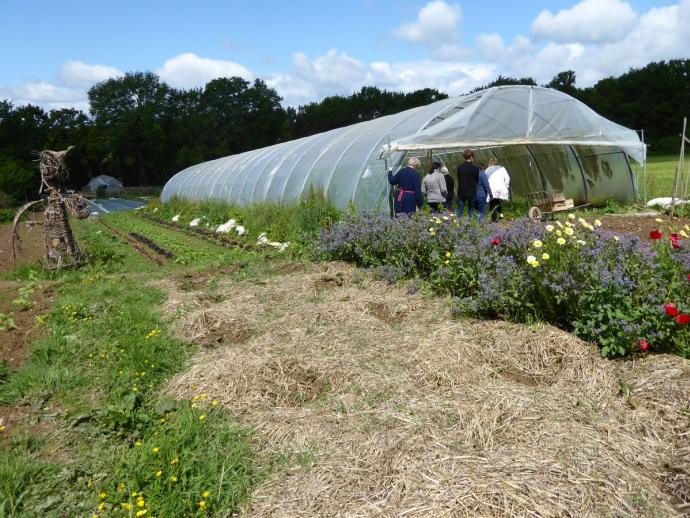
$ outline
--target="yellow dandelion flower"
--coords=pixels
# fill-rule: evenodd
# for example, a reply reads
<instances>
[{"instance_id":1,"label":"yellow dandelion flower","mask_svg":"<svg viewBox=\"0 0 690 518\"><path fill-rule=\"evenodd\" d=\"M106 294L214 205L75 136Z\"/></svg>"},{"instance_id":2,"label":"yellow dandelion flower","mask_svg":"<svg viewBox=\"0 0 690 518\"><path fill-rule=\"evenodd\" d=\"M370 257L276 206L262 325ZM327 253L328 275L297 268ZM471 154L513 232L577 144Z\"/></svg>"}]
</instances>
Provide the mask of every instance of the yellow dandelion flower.
<instances>
[{"instance_id":1,"label":"yellow dandelion flower","mask_svg":"<svg viewBox=\"0 0 690 518\"><path fill-rule=\"evenodd\" d=\"M172 459L170 463L170 464L174 465L179 463L179 458L175 457L177 458Z\"/></svg>"},{"instance_id":2,"label":"yellow dandelion flower","mask_svg":"<svg viewBox=\"0 0 690 518\"><path fill-rule=\"evenodd\" d=\"M543 244L540 240L536 240L533 242L533 246L536 248L540 248L544 245Z\"/></svg>"},{"instance_id":3,"label":"yellow dandelion flower","mask_svg":"<svg viewBox=\"0 0 690 518\"><path fill-rule=\"evenodd\" d=\"M447 253L445 254L447 258L453 257L452 256L452 252L448 251L449 252L445 252Z\"/></svg>"},{"instance_id":4,"label":"yellow dandelion flower","mask_svg":"<svg viewBox=\"0 0 690 518\"><path fill-rule=\"evenodd\" d=\"M127 510L131 510L132 508L132 504L128 502L123 502L119 505L124 509Z\"/></svg>"},{"instance_id":5,"label":"yellow dandelion flower","mask_svg":"<svg viewBox=\"0 0 690 518\"><path fill-rule=\"evenodd\" d=\"M595 219L594 223L594 227L595 226L597 227L602 226L602 222L598 219Z\"/></svg>"},{"instance_id":6,"label":"yellow dandelion flower","mask_svg":"<svg viewBox=\"0 0 690 518\"><path fill-rule=\"evenodd\" d=\"M218 402L217 400L212 400L211 405L212 406L214 407L217 406Z\"/></svg>"},{"instance_id":7,"label":"yellow dandelion flower","mask_svg":"<svg viewBox=\"0 0 690 518\"><path fill-rule=\"evenodd\" d=\"M141 507L140 508L144 507L145 503L144 499L140 497L139 497L136 502L137 507Z\"/></svg>"},{"instance_id":8,"label":"yellow dandelion flower","mask_svg":"<svg viewBox=\"0 0 690 518\"><path fill-rule=\"evenodd\" d=\"M139 494L137 493L139 492L136 491L132 492L131 496L134 497L135 497Z\"/></svg>"},{"instance_id":9,"label":"yellow dandelion flower","mask_svg":"<svg viewBox=\"0 0 690 518\"><path fill-rule=\"evenodd\" d=\"M103 511L105 508L105 504L106 503L102 502L97 506L97 508L99 511Z\"/></svg>"},{"instance_id":10,"label":"yellow dandelion flower","mask_svg":"<svg viewBox=\"0 0 690 518\"><path fill-rule=\"evenodd\" d=\"M123 492L126 488L126 487L124 483L120 483L118 486L118 490L119 492ZM138 444L141 445L141 443ZM135 444L136 446L136 443Z\"/></svg>"},{"instance_id":11,"label":"yellow dandelion flower","mask_svg":"<svg viewBox=\"0 0 690 518\"><path fill-rule=\"evenodd\" d=\"M99 518L99 515L97 514L93 514L92 513L91 518Z\"/></svg>"},{"instance_id":12,"label":"yellow dandelion flower","mask_svg":"<svg viewBox=\"0 0 690 518\"><path fill-rule=\"evenodd\" d=\"M158 447L154 447L153 449L152 447L152 452L154 453L158 453L160 450L160 448Z\"/></svg>"},{"instance_id":13,"label":"yellow dandelion flower","mask_svg":"<svg viewBox=\"0 0 690 518\"><path fill-rule=\"evenodd\" d=\"M205 499L209 497L210 496L210 492L209 491L205 491L202 495L203 498Z\"/></svg>"},{"instance_id":14,"label":"yellow dandelion flower","mask_svg":"<svg viewBox=\"0 0 690 518\"><path fill-rule=\"evenodd\" d=\"M534 268L536 268L540 265L539 261L536 260L529 264Z\"/></svg>"},{"instance_id":15,"label":"yellow dandelion flower","mask_svg":"<svg viewBox=\"0 0 690 518\"><path fill-rule=\"evenodd\" d=\"M103 500L104 499L107 497L107 493L103 492L100 492L99 495L99 499Z\"/></svg>"},{"instance_id":16,"label":"yellow dandelion flower","mask_svg":"<svg viewBox=\"0 0 690 518\"><path fill-rule=\"evenodd\" d=\"M159 421L161 422L159 423L164 423L166 422L165 418L161 418Z\"/></svg>"},{"instance_id":17,"label":"yellow dandelion flower","mask_svg":"<svg viewBox=\"0 0 690 518\"><path fill-rule=\"evenodd\" d=\"M542 256L542 260L544 260L545 261L550 259L550 255L547 253L543 253Z\"/></svg>"},{"instance_id":18,"label":"yellow dandelion flower","mask_svg":"<svg viewBox=\"0 0 690 518\"><path fill-rule=\"evenodd\" d=\"M549 232L553 232L555 227L553 225L549 224L550 225L546 225L545 229Z\"/></svg>"},{"instance_id":19,"label":"yellow dandelion flower","mask_svg":"<svg viewBox=\"0 0 690 518\"><path fill-rule=\"evenodd\" d=\"M200 415L198 419L201 421L205 420L206 416L207 415Z\"/></svg>"},{"instance_id":20,"label":"yellow dandelion flower","mask_svg":"<svg viewBox=\"0 0 690 518\"><path fill-rule=\"evenodd\" d=\"M4 431L6 429L6 425L0 425L0 432Z\"/></svg>"},{"instance_id":21,"label":"yellow dandelion flower","mask_svg":"<svg viewBox=\"0 0 690 518\"><path fill-rule=\"evenodd\" d=\"M207 398L207 394L202 394L201 397L201 401L205 401Z\"/></svg>"},{"instance_id":22,"label":"yellow dandelion flower","mask_svg":"<svg viewBox=\"0 0 690 518\"><path fill-rule=\"evenodd\" d=\"M170 477L170 481L174 483L178 481L178 477L174 475Z\"/></svg>"},{"instance_id":23,"label":"yellow dandelion flower","mask_svg":"<svg viewBox=\"0 0 690 518\"><path fill-rule=\"evenodd\" d=\"M134 444L135 448L136 446L137 448L142 446L144 444L140 441L136 441Z\"/></svg>"},{"instance_id":24,"label":"yellow dandelion flower","mask_svg":"<svg viewBox=\"0 0 690 518\"><path fill-rule=\"evenodd\" d=\"M567 241L563 238L561 237L557 239L557 244L562 245L564 245L566 242Z\"/></svg>"},{"instance_id":25,"label":"yellow dandelion flower","mask_svg":"<svg viewBox=\"0 0 690 518\"><path fill-rule=\"evenodd\" d=\"M565 233L569 236L572 236L574 234L574 230L570 227L565 229Z\"/></svg>"},{"instance_id":26,"label":"yellow dandelion flower","mask_svg":"<svg viewBox=\"0 0 690 518\"><path fill-rule=\"evenodd\" d=\"M198 502L198 504L199 508L203 510L204 509L206 508L206 504L204 500L202 500Z\"/></svg>"},{"instance_id":27,"label":"yellow dandelion flower","mask_svg":"<svg viewBox=\"0 0 690 518\"><path fill-rule=\"evenodd\" d=\"M146 515L148 511L145 509L143 509L136 512L136 517L141 517Z\"/></svg>"},{"instance_id":28,"label":"yellow dandelion flower","mask_svg":"<svg viewBox=\"0 0 690 518\"><path fill-rule=\"evenodd\" d=\"M199 399L199 395L195 395L193 398L193 401L198 401Z\"/></svg>"},{"instance_id":29,"label":"yellow dandelion flower","mask_svg":"<svg viewBox=\"0 0 690 518\"><path fill-rule=\"evenodd\" d=\"M131 392L136 392L134 393L138 392L138 388L135 386L133 386L131 390L133 391Z\"/></svg>"},{"instance_id":30,"label":"yellow dandelion flower","mask_svg":"<svg viewBox=\"0 0 690 518\"><path fill-rule=\"evenodd\" d=\"M160 470L156 472L155 475L157 477L161 477L162 473L162 471Z\"/></svg>"},{"instance_id":31,"label":"yellow dandelion flower","mask_svg":"<svg viewBox=\"0 0 690 518\"><path fill-rule=\"evenodd\" d=\"M575 221L576 217L574 214L570 213L569 215L568 213L568 218Z\"/></svg>"}]
</instances>

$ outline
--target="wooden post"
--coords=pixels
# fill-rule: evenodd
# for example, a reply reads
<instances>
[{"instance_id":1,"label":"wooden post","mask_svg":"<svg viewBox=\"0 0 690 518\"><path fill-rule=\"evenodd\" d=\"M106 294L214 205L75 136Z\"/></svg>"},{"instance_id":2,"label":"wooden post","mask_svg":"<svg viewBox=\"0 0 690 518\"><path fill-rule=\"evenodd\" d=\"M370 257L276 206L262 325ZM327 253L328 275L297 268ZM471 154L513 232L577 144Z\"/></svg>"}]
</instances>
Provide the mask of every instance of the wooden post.
<instances>
[{"instance_id":1,"label":"wooden post","mask_svg":"<svg viewBox=\"0 0 690 518\"><path fill-rule=\"evenodd\" d=\"M684 151L685 137L687 121L687 118L684 118L683 124L683 128L680 154L679 158L679 162L676 167L673 186L672 194L671 211L670 215L673 216L674 214L678 185L680 173L680 168L682 167L682 163Z\"/></svg>"}]
</instances>

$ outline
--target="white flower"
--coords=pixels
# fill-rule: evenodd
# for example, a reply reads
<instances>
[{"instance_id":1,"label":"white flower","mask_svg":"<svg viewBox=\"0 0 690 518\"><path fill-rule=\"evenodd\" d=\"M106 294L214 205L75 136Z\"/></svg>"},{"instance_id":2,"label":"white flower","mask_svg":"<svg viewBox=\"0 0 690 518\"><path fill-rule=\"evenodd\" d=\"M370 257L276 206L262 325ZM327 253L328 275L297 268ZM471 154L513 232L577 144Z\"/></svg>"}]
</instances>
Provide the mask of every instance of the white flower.
<instances>
[{"instance_id":1,"label":"white flower","mask_svg":"<svg viewBox=\"0 0 690 518\"><path fill-rule=\"evenodd\" d=\"M176 222L178 222L180 217L180 214L178 214L174 216L171 219L171 221Z\"/></svg>"},{"instance_id":2,"label":"white flower","mask_svg":"<svg viewBox=\"0 0 690 518\"><path fill-rule=\"evenodd\" d=\"M192 220L189 225L190 227L194 227L198 226L201 220L201 218L196 218Z\"/></svg>"},{"instance_id":3,"label":"white flower","mask_svg":"<svg viewBox=\"0 0 690 518\"><path fill-rule=\"evenodd\" d=\"M546 225L545 229L549 232L553 232L555 227L554 226L549 224L550 225Z\"/></svg>"},{"instance_id":4,"label":"white flower","mask_svg":"<svg viewBox=\"0 0 690 518\"><path fill-rule=\"evenodd\" d=\"M530 264L536 261L536 257L533 255L529 255L528 257L527 255L526 261Z\"/></svg>"},{"instance_id":5,"label":"white flower","mask_svg":"<svg viewBox=\"0 0 690 518\"><path fill-rule=\"evenodd\" d=\"M234 219L230 219L225 223L218 226L216 230L217 233L226 233L235 228L236 224L236 220Z\"/></svg>"},{"instance_id":6,"label":"white flower","mask_svg":"<svg viewBox=\"0 0 690 518\"><path fill-rule=\"evenodd\" d=\"M235 229L235 230L239 236L243 235L246 231L244 226L238 225Z\"/></svg>"}]
</instances>

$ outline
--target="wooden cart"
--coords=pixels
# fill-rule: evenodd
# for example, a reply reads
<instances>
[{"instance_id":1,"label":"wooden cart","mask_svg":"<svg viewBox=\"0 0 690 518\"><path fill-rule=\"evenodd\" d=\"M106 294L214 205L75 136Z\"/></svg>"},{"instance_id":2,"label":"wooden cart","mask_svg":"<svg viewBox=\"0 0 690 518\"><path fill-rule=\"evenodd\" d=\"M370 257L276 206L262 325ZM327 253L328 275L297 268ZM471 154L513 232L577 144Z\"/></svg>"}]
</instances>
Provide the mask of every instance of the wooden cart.
<instances>
[{"instance_id":1,"label":"wooden cart","mask_svg":"<svg viewBox=\"0 0 690 518\"><path fill-rule=\"evenodd\" d=\"M536 191L538 192L527 193L526 196L530 208L528 210L528 217L532 219L537 219L544 220L553 218L557 212L566 212L586 207L591 204L586 204L575 206L573 199L566 199L564 193L558 192L551 193L546 191Z\"/></svg>"}]
</instances>

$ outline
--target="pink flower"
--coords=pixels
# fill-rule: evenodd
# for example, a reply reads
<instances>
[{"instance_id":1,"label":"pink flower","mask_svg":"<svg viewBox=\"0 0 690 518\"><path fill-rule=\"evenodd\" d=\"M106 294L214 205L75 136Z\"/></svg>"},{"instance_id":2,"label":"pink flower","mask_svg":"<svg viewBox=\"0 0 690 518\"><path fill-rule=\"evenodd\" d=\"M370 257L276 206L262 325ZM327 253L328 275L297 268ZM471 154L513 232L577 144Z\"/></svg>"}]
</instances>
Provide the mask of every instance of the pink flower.
<instances>
[{"instance_id":1,"label":"pink flower","mask_svg":"<svg viewBox=\"0 0 690 518\"><path fill-rule=\"evenodd\" d=\"M677 234L671 234L668 236L674 249L677 249L681 248L679 242L681 239L679 235Z\"/></svg>"},{"instance_id":2,"label":"pink flower","mask_svg":"<svg viewBox=\"0 0 690 518\"><path fill-rule=\"evenodd\" d=\"M685 325L690 323L690 315L686 314L681 314L677 316L675 320L677 324L681 325Z\"/></svg>"},{"instance_id":3,"label":"pink flower","mask_svg":"<svg viewBox=\"0 0 690 518\"><path fill-rule=\"evenodd\" d=\"M664 305L664 310L666 314L670 317L676 317L679 313L678 309L677 309L673 303L668 303Z\"/></svg>"},{"instance_id":4,"label":"pink flower","mask_svg":"<svg viewBox=\"0 0 690 518\"><path fill-rule=\"evenodd\" d=\"M657 230L654 230L650 232L650 239L653 240L658 240L662 238L663 236L663 234Z\"/></svg>"},{"instance_id":5,"label":"pink flower","mask_svg":"<svg viewBox=\"0 0 690 518\"><path fill-rule=\"evenodd\" d=\"M649 343L644 339L640 340L640 349L643 351L647 351L649 347Z\"/></svg>"}]
</instances>

